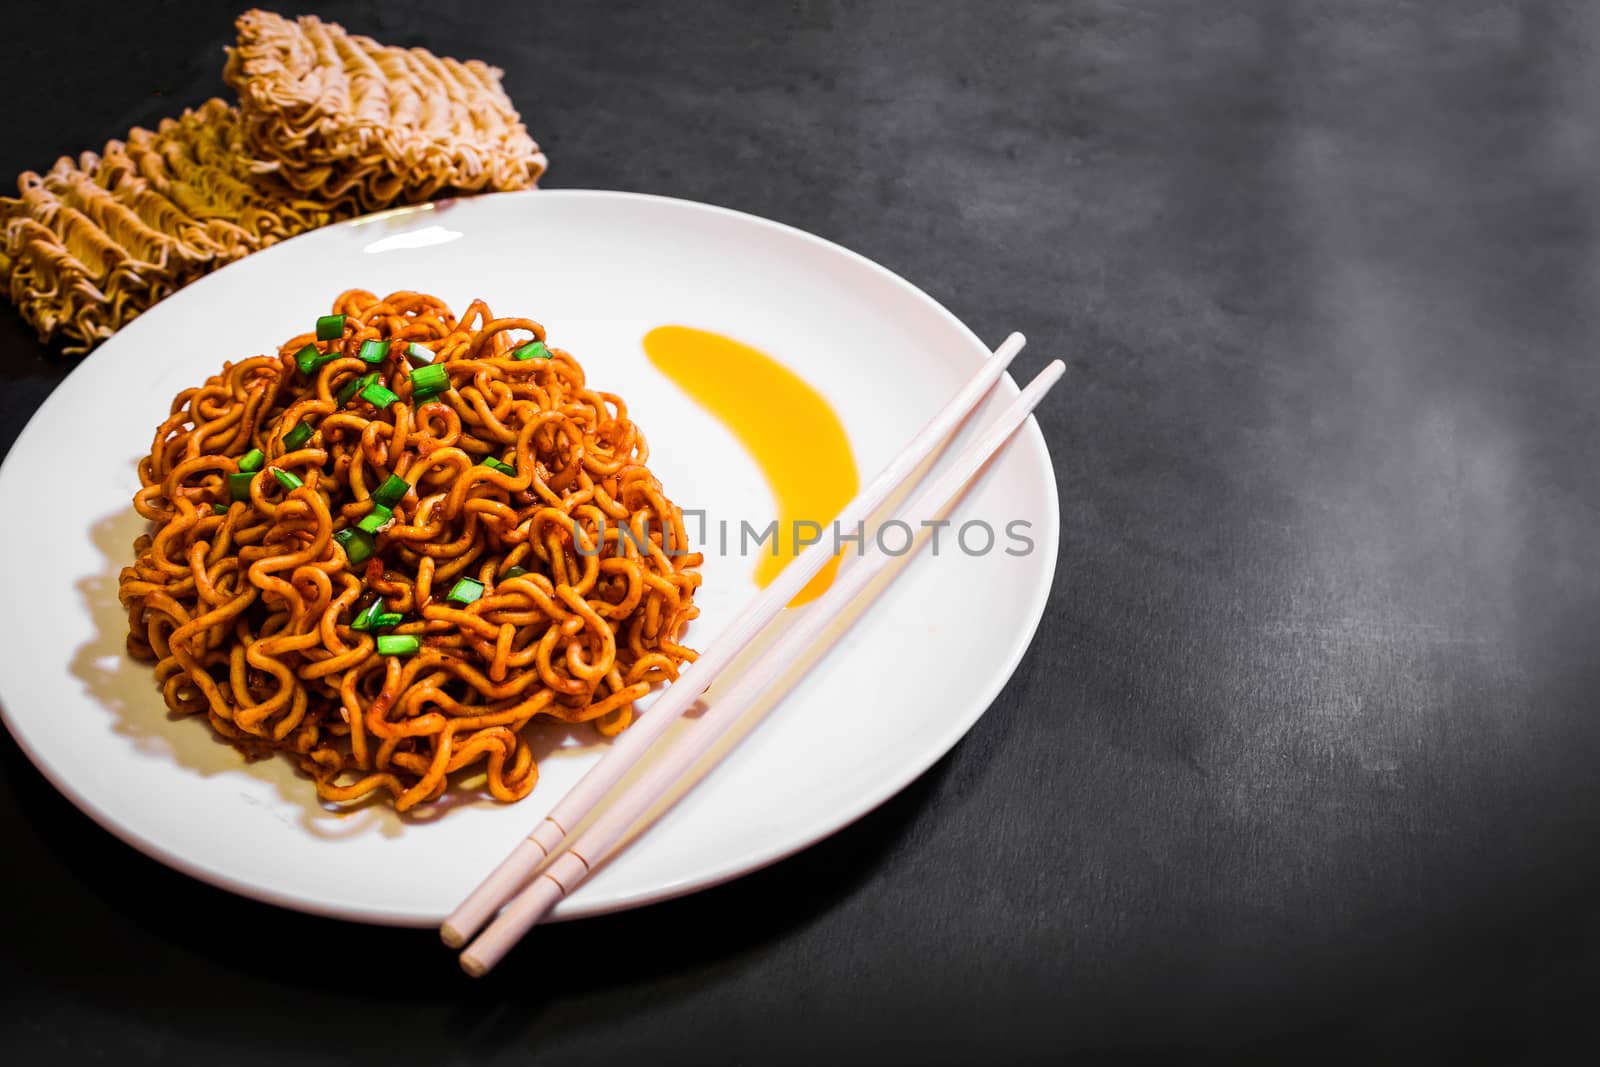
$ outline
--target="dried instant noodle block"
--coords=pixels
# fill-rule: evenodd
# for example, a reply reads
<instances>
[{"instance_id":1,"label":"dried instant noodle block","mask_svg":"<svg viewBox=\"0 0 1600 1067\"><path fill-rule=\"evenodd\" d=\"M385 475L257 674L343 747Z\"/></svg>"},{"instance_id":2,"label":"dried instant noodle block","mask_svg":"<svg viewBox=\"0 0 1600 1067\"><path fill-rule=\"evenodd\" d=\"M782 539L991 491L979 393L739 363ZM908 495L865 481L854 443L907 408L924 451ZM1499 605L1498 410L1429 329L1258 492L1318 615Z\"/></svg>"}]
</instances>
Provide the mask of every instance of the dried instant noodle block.
<instances>
[{"instance_id":1,"label":"dried instant noodle block","mask_svg":"<svg viewBox=\"0 0 1600 1067\"><path fill-rule=\"evenodd\" d=\"M447 193L527 188L546 164L500 87L500 72L479 62L441 59L425 51L384 47L311 17L293 21L255 10L239 18L239 46L230 50L226 76L242 97L239 109L216 98L151 130L134 129L125 140L19 177L19 197L0 199L0 282L43 341L61 339L66 354L84 353L154 303L211 270L278 241L343 217Z\"/></svg>"},{"instance_id":2,"label":"dried instant noodle block","mask_svg":"<svg viewBox=\"0 0 1600 1067\"><path fill-rule=\"evenodd\" d=\"M68 354L85 352L154 303L208 271L282 239L329 222L338 214L331 207L304 199L273 177L255 173L243 148L239 113L215 98L176 119L163 120L156 131L134 128L126 141L109 141L102 153L86 152L76 160L63 157L47 173L26 172L18 179L19 197L0 199L0 274L14 303L44 341L61 338Z\"/></svg>"},{"instance_id":3,"label":"dried instant noodle block","mask_svg":"<svg viewBox=\"0 0 1600 1067\"><path fill-rule=\"evenodd\" d=\"M396 202L416 202L445 193L524 189L535 183L547 164L501 87L501 71L476 60L461 62L422 50L386 46L310 16L292 20L257 9L238 18L238 45L230 50L224 77L238 94L247 145L260 161L257 168L273 171L300 193L332 203L350 203L371 211Z\"/></svg>"}]
</instances>

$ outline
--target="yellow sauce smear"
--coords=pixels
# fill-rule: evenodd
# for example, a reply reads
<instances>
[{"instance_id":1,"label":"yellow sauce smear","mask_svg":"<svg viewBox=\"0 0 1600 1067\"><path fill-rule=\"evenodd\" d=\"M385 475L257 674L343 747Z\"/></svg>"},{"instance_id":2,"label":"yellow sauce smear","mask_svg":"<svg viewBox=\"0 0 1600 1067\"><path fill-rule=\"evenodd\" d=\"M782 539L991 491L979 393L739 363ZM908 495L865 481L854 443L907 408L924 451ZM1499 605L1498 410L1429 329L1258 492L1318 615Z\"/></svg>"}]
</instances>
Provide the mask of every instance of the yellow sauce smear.
<instances>
[{"instance_id":1,"label":"yellow sauce smear","mask_svg":"<svg viewBox=\"0 0 1600 1067\"><path fill-rule=\"evenodd\" d=\"M656 367L721 422L739 439L763 472L778 505L778 553L763 545L754 577L760 587L768 586L796 554L795 521L821 524L824 539L831 537L830 523L859 490L858 472L847 434L828 402L800 377L760 350L713 332L669 324L652 330L642 340L647 356ZM790 607L805 604L825 592L833 580L840 561L835 557L790 603Z\"/></svg>"}]
</instances>

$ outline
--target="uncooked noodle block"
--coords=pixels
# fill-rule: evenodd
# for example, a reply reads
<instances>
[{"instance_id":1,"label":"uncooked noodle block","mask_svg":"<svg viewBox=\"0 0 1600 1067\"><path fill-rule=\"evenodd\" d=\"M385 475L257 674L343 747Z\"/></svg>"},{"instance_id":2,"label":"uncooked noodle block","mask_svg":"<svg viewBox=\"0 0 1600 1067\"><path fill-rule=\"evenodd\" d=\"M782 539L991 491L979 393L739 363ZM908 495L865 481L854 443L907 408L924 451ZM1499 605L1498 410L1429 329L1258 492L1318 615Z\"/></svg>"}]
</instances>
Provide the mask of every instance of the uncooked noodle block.
<instances>
[{"instance_id":1,"label":"uncooked noodle block","mask_svg":"<svg viewBox=\"0 0 1600 1067\"><path fill-rule=\"evenodd\" d=\"M47 173L26 172L18 178L19 197L0 199L0 273L12 300L43 341L60 339L67 354L83 353L162 298L206 272L273 243L354 212L304 198L272 175L257 173L243 147L238 111L218 98L175 119L163 120L155 131L135 127L124 141L110 141L101 152L60 159Z\"/></svg>"},{"instance_id":2,"label":"uncooked noodle block","mask_svg":"<svg viewBox=\"0 0 1600 1067\"><path fill-rule=\"evenodd\" d=\"M309 15L293 21L265 11L251 11L238 18L238 45L230 50L224 77L239 97L247 142L265 170L273 170L298 191L335 204L350 201L369 211L397 202L416 202L445 193L523 189L535 183L547 164L501 87L502 72L479 61L440 58L425 50L385 46Z\"/></svg>"},{"instance_id":3,"label":"uncooked noodle block","mask_svg":"<svg viewBox=\"0 0 1600 1067\"><path fill-rule=\"evenodd\" d=\"M309 16L296 21L252 10L238 19L239 44L230 50L224 77L241 95L238 108L218 99L107 144L101 152L60 159L48 172L21 174L16 198L0 197L0 283L43 342L60 340L65 354L86 352L154 303L220 265L337 219L440 195L529 188L547 165L500 86L501 72L478 61L442 59L420 49L390 48Z\"/></svg>"}]
</instances>

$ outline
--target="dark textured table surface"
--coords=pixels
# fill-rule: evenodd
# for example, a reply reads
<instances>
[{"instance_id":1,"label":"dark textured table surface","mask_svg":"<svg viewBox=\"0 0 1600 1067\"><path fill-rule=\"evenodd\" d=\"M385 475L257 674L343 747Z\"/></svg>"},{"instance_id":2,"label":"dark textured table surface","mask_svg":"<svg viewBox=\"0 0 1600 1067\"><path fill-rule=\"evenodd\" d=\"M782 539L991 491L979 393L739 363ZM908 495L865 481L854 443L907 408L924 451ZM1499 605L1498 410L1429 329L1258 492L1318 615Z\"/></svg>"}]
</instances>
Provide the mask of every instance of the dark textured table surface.
<instances>
[{"instance_id":1,"label":"dark textured table surface","mask_svg":"<svg viewBox=\"0 0 1600 1067\"><path fill-rule=\"evenodd\" d=\"M318 13L384 40L493 61L553 163L546 186L619 188L701 199L789 222L859 250L922 286L987 338L1027 332L1019 376L1059 354L1069 372L1040 413L1064 501L1060 566L1040 634L1010 684L969 737L904 795L826 843L750 878L670 904L548 929L487 982L465 980L431 934L320 921L232 897L169 871L111 838L59 797L9 741L0 744L2 1047L9 1062L498 1063L1041 1062L1067 1051L1093 1058L1548 1059L1587 1027L1600 984L1600 661L1600 361L1600 16L1577 4L1075 2L1046 4L533 5L325 4ZM233 6L61 3L8 13L0 175L38 167L226 91L219 76ZM0 308L0 438L6 445L69 367Z\"/></svg>"}]
</instances>

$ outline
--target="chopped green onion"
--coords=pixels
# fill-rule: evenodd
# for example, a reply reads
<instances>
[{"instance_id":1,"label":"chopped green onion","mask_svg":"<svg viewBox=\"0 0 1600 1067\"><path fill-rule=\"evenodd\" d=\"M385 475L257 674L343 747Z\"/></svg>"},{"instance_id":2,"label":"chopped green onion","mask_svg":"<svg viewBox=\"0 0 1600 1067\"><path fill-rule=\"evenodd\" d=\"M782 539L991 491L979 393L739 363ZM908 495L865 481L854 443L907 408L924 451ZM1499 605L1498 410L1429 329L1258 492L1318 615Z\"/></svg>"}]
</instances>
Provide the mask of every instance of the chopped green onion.
<instances>
[{"instance_id":1,"label":"chopped green onion","mask_svg":"<svg viewBox=\"0 0 1600 1067\"><path fill-rule=\"evenodd\" d=\"M461 578L454 586L445 599L464 605L469 604L477 600L484 594L485 588L481 582L470 578Z\"/></svg>"},{"instance_id":2,"label":"chopped green onion","mask_svg":"<svg viewBox=\"0 0 1600 1067\"><path fill-rule=\"evenodd\" d=\"M380 363L388 353L390 345L389 340L367 340L362 343L358 351L358 358L367 363L372 364Z\"/></svg>"},{"instance_id":3,"label":"chopped green onion","mask_svg":"<svg viewBox=\"0 0 1600 1067\"><path fill-rule=\"evenodd\" d=\"M316 323L316 336L318 340L333 340L342 337L346 319L342 314L320 316Z\"/></svg>"},{"instance_id":4,"label":"chopped green onion","mask_svg":"<svg viewBox=\"0 0 1600 1067\"><path fill-rule=\"evenodd\" d=\"M309 343L296 354L295 358L298 368L303 375L309 377L323 366L339 357L340 353L336 351L325 353L321 352L314 344Z\"/></svg>"},{"instance_id":5,"label":"chopped green onion","mask_svg":"<svg viewBox=\"0 0 1600 1067\"><path fill-rule=\"evenodd\" d=\"M230 499L236 501L250 501L250 488L256 474L249 472L243 472L229 475L228 480Z\"/></svg>"},{"instance_id":6,"label":"chopped green onion","mask_svg":"<svg viewBox=\"0 0 1600 1067\"><path fill-rule=\"evenodd\" d=\"M526 568L519 565L514 565L503 572L500 577L504 580L523 576L529 573Z\"/></svg>"},{"instance_id":7,"label":"chopped green onion","mask_svg":"<svg viewBox=\"0 0 1600 1067\"><path fill-rule=\"evenodd\" d=\"M374 533L393 519L393 513L390 507L379 504L358 522L358 528L369 533Z\"/></svg>"},{"instance_id":8,"label":"chopped green onion","mask_svg":"<svg viewBox=\"0 0 1600 1067\"><path fill-rule=\"evenodd\" d=\"M264 455L260 449L254 447L237 461L237 470L243 473L253 473L260 470L264 462Z\"/></svg>"},{"instance_id":9,"label":"chopped green onion","mask_svg":"<svg viewBox=\"0 0 1600 1067\"><path fill-rule=\"evenodd\" d=\"M449 387L448 373L444 365L428 365L416 369L411 376L414 402L430 398Z\"/></svg>"},{"instance_id":10,"label":"chopped green onion","mask_svg":"<svg viewBox=\"0 0 1600 1067\"><path fill-rule=\"evenodd\" d=\"M501 473L510 476L514 476L516 472L514 467L492 456L487 456L479 463Z\"/></svg>"},{"instance_id":11,"label":"chopped green onion","mask_svg":"<svg viewBox=\"0 0 1600 1067\"><path fill-rule=\"evenodd\" d=\"M219 515L226 514L229 509L228 505L217 503L213 503L212 508L213 513Z\"/></svg>"},{"instance_id":12,"label":"chopped green onion","mask_svg":"<svg viewBox=\"0 0 1600 1067\"><path fill-rule=\"evenodd\" d=\"M294 450L300 448L311 438L313 431L308 423L301 422L283 436L283 443L286 450Z\"/></svg>"},{"instance_id":13,"label":"chopped green onion","mask_svg":"<svg viewBox=\"0 0 1600 1067\"><path fill-rule=\"evenodd\" d=\"M358 632L367 632L374 628L376 620L383 614L384 600L380 597L365 609L356 615L350 624L350 628Z\"/></svg>"},{"instance_id":14,"label":"chopped green onion","mask_svg":"<svg viewBox=\"0 0 1600 1067\"><path fill-rule=\"evenodd\" d=\"M437 357L433 351L418 343L410 343L405 350L406 358L414 364L429 364Z\"/></svg>"},{"instance_id":15,"label":"chopped green onion","mask_svg":"<svg viewBox=\"0 0 1600 1067\"><path fill-rule=\"evenodd\" d=\"M291 472L283 470L274 466L270 471L282 487L287 491L292 491L303 486L304 482L300 477Z\"/></svg>"},{"instance_id":16,"label":"chopped green onion","mask_svg":"<svg viewBox=\"0 0 1600 1067\"><path fill-rule=\"evenodd\" d=\"M382 385L375 382L361 389L360 396L380 410L385 410L391 405L399 401L399 397L395 393Z\"/></svg>"},{"instance_id":17,"label":"chopped green onion","mask_svg":"<svg viewBox=\"0 0 1600 1067\"><path fill-rule=\"evenodd\" d=\"M520 360L535 359L551 359L551 354L544 342L539 340L535 340L524 344L513 351L512 355L514 359Z\"/></svg>"},{"instance_id":18,"label":"chopped green onion","mask_svg":"<svg viewBox=\"0 0 1600 1067\"><path fill-rule=\"evenodd\" d=\"M334 539L344 550L351 565L360 564L373 555L376 548L374 540L370 534L355 527L350 527L337 531L334 535Z\"/></svg>"},{"instance_id":19,"label":"chopped green onion","mask_svg":"<svg viewBox=\"0 0 1600 1067\"><path fill-rule=\"evenodd\" d=\"M360 632L369 632L398 626L405 620L401 613L384 612L384 600L380 597L353 619L350 625L351 629Z\"/></svg>"},{"instance_id":20,"label":"chopped green onion","mask_svg":"<svg viewBox=\"0 0 1600 1067\"><path fill-rule=\"evenodd\" d=\"M394 505L400 502L410 490L410 484L403 478L392 473L372 494L371 498L376 504L392 509Z\"/></svg>"},{"instance_id":21,"label":"chopped green onion","mask_svg":"<svg viewBox=\"0 0 1600 1067\"><path fill-rule=\"evenodd\" d=\"M417 637L409 635L382 635L377 638L377 654L396 656L410 655L419 651L421 647L420 641Z\"/></svg>"},{"instance_id":22,"label":"chopped green onion","mask_svg":"<svg viewBox=\"0 0 1600 1067\"><path fill-rule=\"evenodd\" d=\"M340 390L336 397L337 401L340 405L346 404L356 395L371 386L378 383L380 376L379 372L375 371L346 383Z\"/></svg>"}]
</instances>

